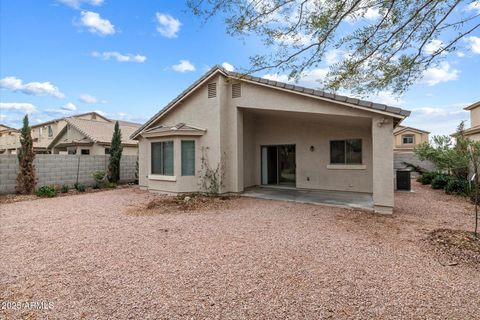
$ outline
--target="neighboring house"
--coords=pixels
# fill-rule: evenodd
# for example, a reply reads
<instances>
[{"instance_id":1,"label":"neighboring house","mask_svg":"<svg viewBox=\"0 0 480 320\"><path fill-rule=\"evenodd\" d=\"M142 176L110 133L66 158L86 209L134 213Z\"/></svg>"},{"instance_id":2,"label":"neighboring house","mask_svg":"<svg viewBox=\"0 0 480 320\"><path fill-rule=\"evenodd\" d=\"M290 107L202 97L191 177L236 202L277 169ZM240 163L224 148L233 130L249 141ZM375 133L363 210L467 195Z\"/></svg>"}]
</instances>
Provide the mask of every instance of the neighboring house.
<instances>
[{"instance_id":1,"label":"neighboring house","mask_svg":"<svg viewBox=\"0 0 480 320\"><path fill-rule=\"evenodd\" d=\"M361 192L372 195L375 211L391 214L394 203L393 130L410 112L402 109L269 80L229 72L216 65L148 121L130 137L139 141L139 184L150 190L177 193L199 191L203 168L207 165L212 169L221 168L219 177L223 177L220 192L242 192L247 187L263 185L308 189L316 189Z\"/></svg>"},{"instance_id":2,"label":"neighboring house","mask_svg":"<svg viewBox=\"0 0 480 320\"><path fill-rule=\"evenodd\" d=\"M100 155L109 154L111 142L114 130L115 121L100 121L75 117L64 118L66 124L62 129L50 143L47 148L55 154L67 154ZM137 155L138 145L138 141L129 139L129 136L141 126L132 122L118 121L122 134L123 155Z\"/></svg>"},{"instance_id":3,"label":"neighboring house","mask_svg":"<svg viewBox=\"0 0 480 320\"><path fill-rule=\"evenodd\" d=\"M469 106L464 108L464 110L466 110L470 112L470 128L464 130L464 134L469 138L476 141L480 141L480 101L478 101Z\"/></svg>"},{"instance_id":4,"label":"neighboring house","mask_svg":"<svg viewBox=\"0 0 480 320\"><path fill-rule=\"evenodd\" d=\"M414 151L414 147L424 142L429 142L429 132L422 130L410 127L401 126L397 126L394 130L394 152L408 152L410 153Z\"/></svg>"},{"instance_id":5,"label":"neighboring house","mask_svg":"<svg viewBox=\"0 0 480 320\"><path fill-rule=\"evenodd\" d=\"M16 154L17 150L20 146L20 131L14 128L1 124L0 125L0 154Z\"/></svg>"},{"instance_id":6,"label":"neighboring house","mask_svg":"<svg viewBox=\"0 0 480 320\"><path fill-rule=\"evenodd\" d=\"M51 143L57 136L65 127L67 123L64 117L33 125L31 127L31 131L32 135L34 152L38 154L43 153L51 153L49 146ZM90 112L71 116L73 118L83 119L90 120L107 123L111 121L105 117L95 112Z\"/></svg>"},{"instance_id":7,"label":"neighboring house","mask_svg":"<svg viewBox=\"0 0 480 320\"><path fill-rule=\"evenodd\" d=\"M429 141L429 136L430 132L411 127L397 126L394 130L394 137L393 141L394 149L394 170L406 170L411 171L412 169L410 165L416 166L428 171L435 171L435 167L432 162L425 160L421 161L414 153L414 147L422 143ZM418 172L411 172L412 177L418 176Z\"/></svg>"}]
</instances>

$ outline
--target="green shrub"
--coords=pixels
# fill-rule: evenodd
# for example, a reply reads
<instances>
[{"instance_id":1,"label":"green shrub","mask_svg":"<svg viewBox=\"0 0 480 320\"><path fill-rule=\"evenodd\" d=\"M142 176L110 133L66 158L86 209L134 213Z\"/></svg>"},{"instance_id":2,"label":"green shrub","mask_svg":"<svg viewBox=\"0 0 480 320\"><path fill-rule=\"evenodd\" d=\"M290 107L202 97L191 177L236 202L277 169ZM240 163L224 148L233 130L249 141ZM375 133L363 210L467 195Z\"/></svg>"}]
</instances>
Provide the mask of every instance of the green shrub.
<instances>
[{"instance_id":1,"label":"green shrub","mask_svg":"<svg viewBox=\"0 0 480 320\"><path fill-rule=\"evenodd\" d=\"M467 180L463 179L455 179L451 178L447 183L444 188L445 192L449 194L469 195L470 189L469 183Z\"/></svg>"},{"instance_id":2,"label":"green shrub","mask_svg":"<svg viewBox=\"0 0 480 320\"><path fill-rule=\"evenodd\" d=\"M81 183L75 183L75 185L74 186L76 190L80 192L84 192L86 189L86 188L85 184Z\"/></svg>"},{"instance_id":3,"label":"green shrub","mask_svg":"<svg viewBox=\"0 0 480 320\"><path fill-rule=\"evenodd\" d=\"M104 187L106 183L106 177L107 175L105 171L96 171L92 173L92 177L93 177L95 181L94 188L97 189Z\"/></svg>"},{"instance_id":4,"label":"green shrub","mask_svg":"<svg viewBox=\"0 0 480 320\"><path fill-rule=\"evenodd\" d=\"M117 187L117 184L112 182L108 182L110 183L106 184L106 188L110 188L113 189Z\"/></svg>"},{"instance_id":5,"label":"green shrub","mask_svg":"<svg viewBox=\"0 0 480 320\"><path fill-rule=\"evenodd\" d=\"M65 184L61 186L61 193L68 193L69 189L69 186L66 184Z\"/></svg>"},{"instance_id":6,"label":"green shrub","mask_svg":"<svg viewBox=\"0 0 480 320\"><path fill-rule=\"evenodd\" d=\"M36 195L40 197L55 197L57 194L55 187L51 186L42 186L37 190Z\"/></svg>"},{"instance_id":7,"label":"green shrub","mask_svg":"<svg viewBox=\"0 0 480 320\"><path fill-rule=\"evenodd\" d=\"M92 186L93 189L100 189L101 187L96 181Z\"/></svg>"},{"instance_id":8,"label":"green shrub","mask_svg":"<svg viewBox=\"0 0 480 320\"><path fill-rule=\"evenodd\" d=\"M431 184L432 181L436 174L433 172L425 172L423 173L422 173L420 182L424 185L428 185Z\"/></svg>"},{"instance_id":9,"label":"green shrub","mask_svg":"<svg viewBox=\"0 0 480 320\"><path fill-rule=\"evenodd\" d=\"M431 185L433 189L444 189L447 184L451 178L447 175L443 174L439 174L435 175L431 182Z\"/></svg>"}]
</instances>

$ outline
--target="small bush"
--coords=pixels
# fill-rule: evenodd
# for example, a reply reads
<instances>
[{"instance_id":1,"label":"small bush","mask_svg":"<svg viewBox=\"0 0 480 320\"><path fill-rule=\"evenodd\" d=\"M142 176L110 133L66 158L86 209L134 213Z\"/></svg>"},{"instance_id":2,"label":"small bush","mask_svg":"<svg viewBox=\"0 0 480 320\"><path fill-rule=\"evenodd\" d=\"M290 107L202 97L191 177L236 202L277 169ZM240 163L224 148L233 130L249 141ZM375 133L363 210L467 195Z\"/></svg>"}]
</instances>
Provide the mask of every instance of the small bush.
<instances>
[{"instance_id":1,"label":"small bush","mask_svg":"<svg viewBox=\"0 0 480 320\"><path fill-rule=\"evenodd\" d=\"M447 175L442 174L438 174L432 179L431 184L432 188L435 189L444 189L447 184L451 178Z\"/></svg>"},{"instance_id":2,"label":"small bush","mask_svg":"<svg viewBox=\"0 0 480 320\"><path fill-rule=\"evenodd\" d=\"M107 175L105 171L96 171L92 173L92 176L94 179L95 180L94 189L98 189L104 187L106 183L106 177Z\"/></svg>"},{"instance_id":3,"label":"small bush","mask_svg":"<svg viewBox=\"0 0 480 320\"><path fill-rule=\"evenodd\" d=\"M92 189L99 189L102 187L96 182L92 185Z\"/></svg>"},{"instance_id":4,"label":"small bush","mask_svg":"<svg viewBox=\"0 0 480 320\"><path fill-rule=\"evenodd\" d=\"M424 185L428 185L431 184L432 181L435 176L435 173L433 172L426 172L422 173L420 182Z\"/></svg>"},{"instance_id":5,"label":"small bush","mask_svg":"<svg viewBox=\"0 0 480 320\"><path fill-rule=\"evenodd\" d=\"M445 186L444 191L448 194L468 195L470 191L470 187L468 181L464 179L450 179Z\"/></svg>"},{"instance_id":6,"label":"small bush","mask_svg":"<svg viewBox=\"0 0 480 320\"><path fill-rule=\"evenodd\" d=\"M51 186L42 186L37 190L36 195L40 197L50 197L48 198L54 197L57 195L57 191L56 191L55 187Z\"/></svg>"},{"instance_id":7,"label":"small bush","mask_svg":"<svg viewBox=\"0 0 480 320\"><path fill-rule=\"evenodd\" d=\"M74 186L77 191L81 192L85 192L86 188L85 184L81 183L76 183L75 186Z\"/></svg>"},{"instance_id":8,"label":"small bush","mask_svg":"<svg viewBox=\"0 0 480 320\"><path fill-rule=\"evenodd\" d=\"M69 186L66 184L65 184L61 186L61 193L68 193L69 189Z\"/></svg>"},{"instance_id":9,"label":"small bush","mask_svg":"<svg viewBox=\"0 0 480 320\"><path fill-rule=\"evenodd\" d=\"M106 184L106 188L110 188L113 189L117 187L117 184L112 182L108 182L110 183Z\"/></svg>"}]
</instances>

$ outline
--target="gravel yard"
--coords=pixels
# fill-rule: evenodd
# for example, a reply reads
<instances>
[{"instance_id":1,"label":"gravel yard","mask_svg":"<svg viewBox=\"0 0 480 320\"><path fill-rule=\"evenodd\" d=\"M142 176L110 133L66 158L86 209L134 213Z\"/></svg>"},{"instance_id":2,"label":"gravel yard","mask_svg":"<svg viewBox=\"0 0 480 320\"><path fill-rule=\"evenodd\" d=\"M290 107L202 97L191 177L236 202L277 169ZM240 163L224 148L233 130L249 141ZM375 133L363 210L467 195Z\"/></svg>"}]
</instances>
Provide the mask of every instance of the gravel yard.
<instances>
[{"instance_id":1,"label":"gravel yard","mask_svg":"<svg viewBox=\"0 0 480 320\"><path fill-rule=\"evenodd\" d=\"M435 251L427 239L428 233L438 228L469 230L473 227L472 206L464 199L446 195L414 182L415 193L397 193L395 215L383 216L358 211L321 206L245 198L232 198L226 208L148 215L132 215L127 212L154 199L154 195L132 188L66 197L28 201L0 205L0 300L4 308L7 301L51 301L50 310L0 310L0 318L50 318L169 319L182 318L209 319L303 318L310 319L467 319L480 318L480 267L461 261L452 261Z\"/></svg>"}]
</instances>

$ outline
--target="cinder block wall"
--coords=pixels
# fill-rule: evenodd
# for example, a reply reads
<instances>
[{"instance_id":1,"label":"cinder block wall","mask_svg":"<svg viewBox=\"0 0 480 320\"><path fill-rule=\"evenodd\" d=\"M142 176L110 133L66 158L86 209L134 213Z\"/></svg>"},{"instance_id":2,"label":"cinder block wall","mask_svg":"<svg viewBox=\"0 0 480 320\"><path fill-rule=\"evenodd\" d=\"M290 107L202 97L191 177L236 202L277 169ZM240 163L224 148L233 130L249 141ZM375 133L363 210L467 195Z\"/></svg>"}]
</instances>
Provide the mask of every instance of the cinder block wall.
<instances>
[{"instance_id":1,"label":"cinder block wall","mask_svg":"<svg viewBox=\"0 0 480 320\"><path fill-rule=\"evenodd\" d=\"M45 185L60 185L67 184L72 187L77 181L78 174L78 182L91 185L95 182L91 174L96 171L107 171L109 159L109 155L55 155L40 154L35 156L34 164L36 169L37 187ZM16 179L18 167L18 162L17 155L0 155L0 193L11 193L15 192ZM137 156L133 155L123 155L121 161L120 176L121 182L130 182L135 180L136 162Z\"/></svg>"}]
</instances>

